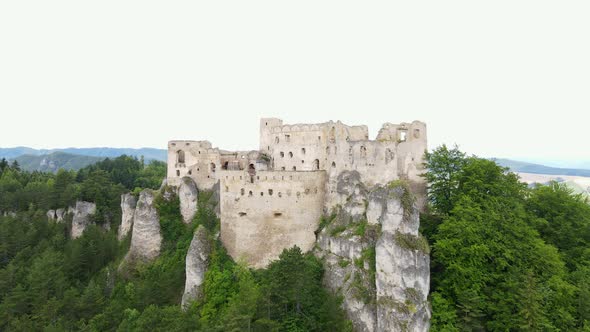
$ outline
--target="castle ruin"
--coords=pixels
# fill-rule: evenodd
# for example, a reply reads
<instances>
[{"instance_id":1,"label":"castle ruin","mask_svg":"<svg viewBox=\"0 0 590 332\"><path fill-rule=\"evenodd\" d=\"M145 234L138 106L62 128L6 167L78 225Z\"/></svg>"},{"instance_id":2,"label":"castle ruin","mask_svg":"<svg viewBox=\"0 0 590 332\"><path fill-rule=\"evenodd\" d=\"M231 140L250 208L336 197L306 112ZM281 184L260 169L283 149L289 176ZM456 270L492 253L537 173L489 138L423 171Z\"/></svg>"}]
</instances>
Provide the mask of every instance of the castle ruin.
<instances>
[{"instance_id":1,"label":"castle ruin","mask_svg":"<svg viewBox=\"0 0 590 332\"><path fill-rule=\"evenodd\" d=\"M419 175L423 172L423 157L427 147L426 123L418 121L397 124L385 123L379 131L375 140L369 140L367 125L349 126L338 121L315 124L284 124L280 118L263 118L260 122L260 145L258 150L248 151L227 151L214 148L209 141L196 141L176 140L168 142L168 185L178 186L184 176L193 179L199 190L210 190L219 185L221 240L234 260L244 260L252 267L264 267L281 253L283 249L297 245L304 251L311 250L316 240L315 235L322 215L331 213L335 208L346 203L346 198L338 194L338 175L344 171L357 171L364 185L371 187L400 179L407 180L416 196L424 198L426 181Z\"/></svg>"}]
</instances>

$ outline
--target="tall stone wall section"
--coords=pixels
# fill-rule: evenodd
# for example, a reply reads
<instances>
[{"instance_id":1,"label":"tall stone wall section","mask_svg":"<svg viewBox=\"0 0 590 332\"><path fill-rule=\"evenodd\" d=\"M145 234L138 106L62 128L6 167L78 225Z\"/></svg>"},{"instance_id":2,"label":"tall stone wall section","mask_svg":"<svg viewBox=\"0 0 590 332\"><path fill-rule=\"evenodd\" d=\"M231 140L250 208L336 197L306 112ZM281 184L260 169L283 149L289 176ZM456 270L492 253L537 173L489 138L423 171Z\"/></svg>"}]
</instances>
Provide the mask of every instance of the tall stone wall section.
<instances>
[{"instance_id":1,"label":"tall stone wall section","mask_svg":"<svg viewBox=\"0 0 590 332\"><path fill-rule=\"evenodd\" d=\"M290 170L294 171L325 170L328 174L326 189L327 198L324 206L326 211L332 210L336 205L343 205L336 192L337 176L344 171L357 171L366 185L371 186L382 184L401 178L408 180L419 196L424 194L425 183L421 176L423 156L427 148L427 140L426 125L419 121L397 124L386 123L380 130L376 140L369 140L367 126L347 126L338 121L319 124L306 124L284 125L281 119L263 118L261 122L260 137L260 149L270 156L271 167L275 170Z\"/></svg>"},{"instance_id":2,"label":"tall stone wall section","mask_svg":"<svg viewBox=\"0 0 590 332\"><path fill-rule=\"evenodd\" d=\"M243 171L221 171L220 178L221 240L231 256L236 260L244 260L251 266L259 268L265 266L272 260L277 259L282 250L296 245L304 251L309 251L315 243L315 233L322 213L326 175L325 171L303 172L275 171L262 171L252 175Z\"/></svg>"}]
</instances>

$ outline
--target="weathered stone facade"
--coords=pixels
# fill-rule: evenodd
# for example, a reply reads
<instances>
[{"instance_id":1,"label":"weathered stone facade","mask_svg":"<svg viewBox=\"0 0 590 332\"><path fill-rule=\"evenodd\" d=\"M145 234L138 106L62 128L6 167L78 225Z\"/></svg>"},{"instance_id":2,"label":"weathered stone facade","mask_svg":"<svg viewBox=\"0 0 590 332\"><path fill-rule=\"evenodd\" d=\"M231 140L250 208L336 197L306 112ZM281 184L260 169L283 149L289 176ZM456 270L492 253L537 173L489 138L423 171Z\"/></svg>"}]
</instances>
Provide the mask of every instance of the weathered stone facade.
<instances>
[{"instance_id":1,"label":"weathered stone facade","mask_svg":"<svg viewBox=\"0 0 590 332\"><path fill-rule=\"evenodd\" d=\"M425 184L421 176L423 157L427 147L425 123L419 121L397 124L385 123L374 140L369 140L368 126L348 126L339 121L316 124L283 124L282 120L274 118L262 118L260 124L260 145L258 151L243 151L231 152L214 148L209 141L169 141L168 146L168 168L167 185L179 187L185 177L192 178L199 190L210 190L219 183L219 193L221 225L221 240L235 260L244 259L250 266L263 267L271 260L276 259L283 249L297 245L305 251L311 250L315 241L315 233L321 215L330 213L335 207L345 205L347 197L338 193L338 176L345 171L356 171L364 185L369 188L402 178L408 181L420 204L420 198L425 192Z\"/></svg>"}]
</instances>

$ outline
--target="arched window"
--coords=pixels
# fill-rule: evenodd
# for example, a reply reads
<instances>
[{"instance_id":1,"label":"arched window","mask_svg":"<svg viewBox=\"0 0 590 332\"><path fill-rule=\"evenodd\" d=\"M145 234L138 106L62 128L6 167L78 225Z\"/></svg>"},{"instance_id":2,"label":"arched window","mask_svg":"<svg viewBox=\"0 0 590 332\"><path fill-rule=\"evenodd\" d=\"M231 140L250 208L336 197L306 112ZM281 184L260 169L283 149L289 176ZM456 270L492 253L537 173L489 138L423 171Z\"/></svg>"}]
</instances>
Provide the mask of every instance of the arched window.
<instances>
[{"instance_id":1,"label":"arched window","mask_svg":"<svg viewBox=\"0 0 590 332\"><path fill-rule=\"evenodd\" d=\"M288 154L291 159L293 157L293 153L291 152L288 153Z\"/></svg>"},{"instance_id":2,"label":"arched window","mask_svg":"<svg viewBox=\"0 0 590 332\"><path fill-rule=\"evenodd\" d=\"M326 154L329 155L330 153L330 147L328 147L330 146L326 147Z\"/></svg>"},{"instance_id":3,"label":"arched window","mask_svg":"<svg viewBox=\"0 0 590 332\"><path fill-rule=\"evenodd\" d=\"M210 166L210 170L213 174L216 170L216 166L215 163L211 163Z\"/></svg>"},{"instance_id":4,"label":"arched window","mask_svg":"<svg viewBox=\"0 0 590 332\"><path fill-rule=\"evenodd\" d=\"M180 170L176 170L177 177L178 176L180 176Z\"/></svg>"},{"instance_id":5,"label":"arched window","mask_svg":"<svg viewBox=\"0 0 590 332\"><path fill-rule=\"evenodd\" d=\"M177 153L177 163L185 163L185 154L183 150L178 150Z\"/></svg>"},{"instance_id":6,"label":"arched window","mask_svg":"<svg viewBox=\"0 0 590 332\"><path fill-rule=\"evenodd\" d=\"M284 157L284 152L280 152L280 156L281 158Z\"/></svg>"},{"instance_id":7,"label":"arched window","mask_svg":"<svg viewBox=\"0 0 590 332\"><path fill-rule=\"evenodd\" d=\"M268 192L268 194L272 196L273 194L273 189L269 189Z\"/></svg>"},{"instance_id":8,"label":"arched window","mask_svg":"<svg viewBox=\"0 0 590 332\"><path fill-rule=\"evenodd\" d=\"M332 143L336 142L335 141L335 127L332 127L330 130L329 137L329 141Z\"/></svg>"},{"instance_id":9,"label":"arched window","mask_svg":"<svg viewBox=\"0 0 590 332\"><path fill-rule=\"evenodd\" d=\"M333 167L331 168L335 168L336 166L335 162L332 162L331 166Z\"/></svg>"},{"instance_id":10,"label":"arched window","mask_svg":"<svg viewBox=\"0 0 590 332\"><path fill-rule=\"evenodd\" d=\"M292 169L294 171L296 171L296 166L293 166Z\"/></svg>"},{"instance_id":11,"label":"arched window","mask_svg":"<svg viewBox=\"0 0 590 332\"><path fill-rule=\"evenodd\" d=\"M365 146L361 146L360 149L360 156L362 157L366 157L367 151L366 147Z\"/></svg>"},{"instance_id":12,"label":"arched window","mask_svg":"<svg viewBox=\"0 0 590 332\"><path fill-rule=\"evenodd\" d=\"M240 192L242 196L245 194L245 189L243 188L241 188Z\"/></svg>"},{"instance_id":13,"label":"arched window","mask_svg":"<svg viewBox=\"0 0 590 332\"><path fill-rule=\"evenodd\" d=\"M228 168L229 162L227 161L223 164L222 169L224 170L228 170Z\"/></svg>"},{"instance_id":14,"label":"arched window","mask_svg":"<svg viewBox=\"0 0 590 332\"><path fill-rule=\"evenodd\" d=\"M306 153L306 149L304 148L302 148L301 151L302 154L305 154Z\"/></svg>"},{"instance_id":15,"label":"arched window","mask_svg":"<svg viewBox=\"0 0 590 332\"><path fill-rule=\"evenodd\" d=\"M312 170L319 170L319 159L315 159L313 162L312 168L314 169Z\"/></svg>"},{"instance_id":16,"label":"arched window","mask_svg":"<svg viewBox=\"0 0 590 332\"><path fill-rule=\"evenodd\" d=\"M278 144L279 142L279 137L277 137L279 136L275 137L275 143Z\"/></svg>"}]
</instances>

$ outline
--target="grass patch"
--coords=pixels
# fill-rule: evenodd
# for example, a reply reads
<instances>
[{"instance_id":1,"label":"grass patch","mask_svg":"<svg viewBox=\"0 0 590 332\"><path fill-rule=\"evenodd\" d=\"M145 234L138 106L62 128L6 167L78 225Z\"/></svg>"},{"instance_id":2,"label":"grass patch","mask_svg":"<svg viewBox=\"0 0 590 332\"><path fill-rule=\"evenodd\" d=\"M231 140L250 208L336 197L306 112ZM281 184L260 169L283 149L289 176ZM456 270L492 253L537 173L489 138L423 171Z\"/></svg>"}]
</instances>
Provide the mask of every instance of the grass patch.
<instances>
[{"instance_id":1,"label":"grass patch","mask_svg":"<svg viewBox=\"0 0 590 332\"><path fill-rule=\"evenodd\" d=\"M409 217L413 209L415 199L411 192L410 187L407 181L400 179L389 182L390 183L386 186L391 189L402 188L403 190L402 196L400 197L402 206L404 210L404 217Z\"/></svg>"},{"instance_id":2,"label":"grass patch","mask_svg":"<svg viewBox=\"0 0 590 332\"><path fill-rule=\"evenodd\" d=\"M430 254L430 248L426 239L421 235L416 236L409 234L404 234L396 231L394 238L397 245L403 248L410 250L417 250L422 252L426 254Z\"/></svg>"},{"instance_id":3,"label":"grass patch","mask_svg":"<svg viewBox=\"0 0 590 332\"><path fill-rule=\"evenodd\" d=\"M367 262L369 266L369 270L370 274L372 280L375 280L376 268L376 250L374 246L364 249L361 253L361 258L362 260Z\"/></svg>"},{"instance_id":4,"label":"grass patch","mask_svg":"<svg viewBox=\"0 0 590 332\"><path fill-rule=\"evenodd\" d=\"M414 303L418 303L421 301L421 297L422 297L420 293L417 289L413 288L406 288L404 291L406 296L408 300Z\"/></svg>"},{"instance_id":5,"label":"grass patch","mask_svg":"<svg viewBox=\"0 0 590 332\"><path fill-rule=\"evenodd\" d=\"M369 288L366 284L361 277L359 273L356 273L353 280L351 284L351 288L353 289L354 293L354 297L358 300L362 301L363 303L368 304L373 303L375 299L375 294Z\"/></svg>"},{"instance_id":6,"label":"grass patch","mask_svg":"<svg viewBox=\"0 0 590 332\"><path fill-rule=\"evenodd\" d=\"M338 235L346 230L346 226L344 225L338 225L334 227L330 230L330 235L333 236L333 237Z\"/></svg>"},{"instance_id":7,"label":"grass patch","mask_svg":"<svg viewBox=\"0 0 590 332\"><path fill-rule=\"evenodd\" d=\"M362 220L355 226L354 231L354 235L363 236L364 236L366 231L367 222L366 220Z\"/></svg>"},{"instance_id":8,"label":"grass patch","mask_svg":"<svg viewBox=\"0 0 590 332\"><path fill-rule=\"evenodd\" d=\"M343 268L347 267L350 263L350 261L346 259L342 258L338 261L338 265L342 268Z\"/></svg>"},{"instance_id":9,"label":"grass patch","mask_svg":"<svg viewBox=\"0 0 590 332\"><path fill-rule=\"evenodd\" d=\"M332 222L336 217L336 213L334 213L329 216L323 216L320 218L320 222L318 228L315 233L317 234L323 230L326 227L332 223Z\"/></svg>"}]
</instances>

